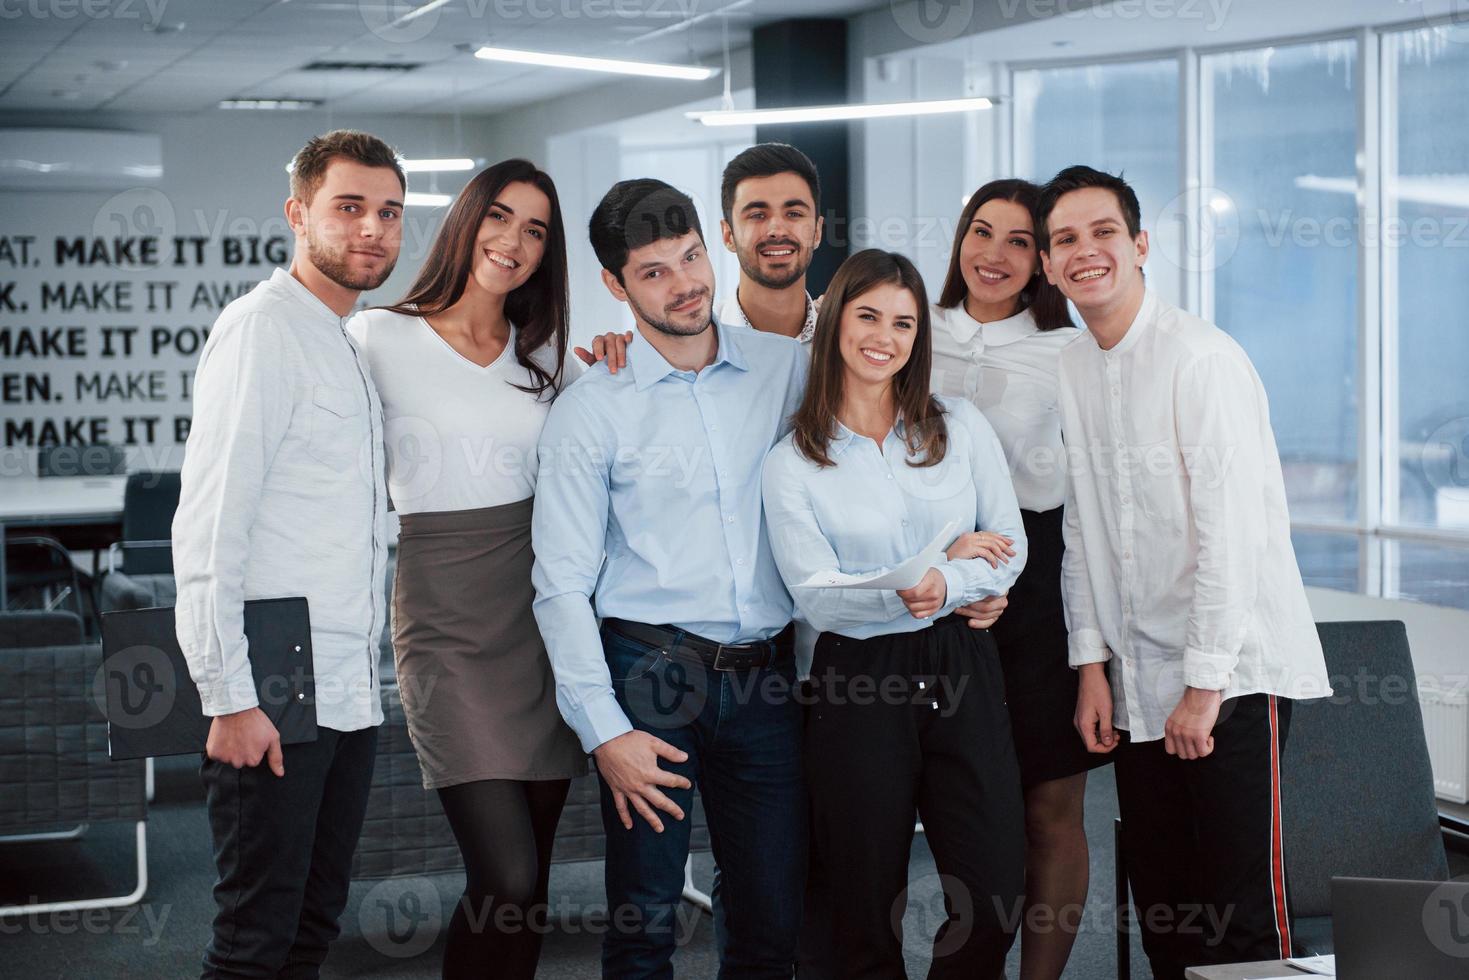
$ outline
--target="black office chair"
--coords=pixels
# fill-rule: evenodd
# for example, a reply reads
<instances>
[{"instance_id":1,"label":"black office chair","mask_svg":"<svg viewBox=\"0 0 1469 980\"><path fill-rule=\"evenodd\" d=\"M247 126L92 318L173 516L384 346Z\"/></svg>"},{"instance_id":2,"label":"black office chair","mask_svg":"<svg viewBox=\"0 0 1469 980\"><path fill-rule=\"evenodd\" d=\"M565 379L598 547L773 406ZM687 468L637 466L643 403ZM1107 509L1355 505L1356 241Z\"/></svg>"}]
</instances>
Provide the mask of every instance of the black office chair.
<instances>
[{"instance_id":1,"label":"black office chair","mask_svg":"<svg viewBox=\"0 0 1469 980\"><path fill-rule=\"evenodd\" d=\"M82 577L66 548L54 538L42 535L6 537L4 550L6 599L5 608L14 611L69 611L84 619L86 615Z\"/></svg>"},{"instance_id":2,"label":"black office chair","mask_svg":"<svg viewBox=\"0 0 1469 980\"><path fill-rule=\"evenodd\" d=\"M72 612L64 610L45 611L35 610L11 611L0 611L0 649L32 648L80 645L83 641L83 622L81 617Z\"/></svg>"},{"instance_id":3,"label":"black office chair","mask_svg":"<svg viewBox=\"0 0 1469 980\"><path fill-rule=\"evenodd\" d=\"M1288 885L1296 920L1294 944L1298 956L1332 951L1330 878L1338 876L1446 881L1448 868L1414 671L1403 622L1318 623L1334 694L1333 698L1296 702L1283 764L1282 796Z\"/></svg>"},{"instance_id":4,"label":"black office chair","mask_svg":"<svg viewBox=\"0 0 1469 980\"><path fill-rule=\"evenodd\" d=\"M1453 829L1438 816L1416 679L1403 622L1317 623L1334 696L1294 702L1282 772L1283 825L1289 895L1295 922L1293 949L1297 956L1332 952L1330 880L1333 875L1443 881L1449 876L1443 839ZM1119 980L1130 980L1130 905L1119 819L1114 834L1119 925L1117 952Z\"/></svg>"},{"instance_id":5,"label":"black office chair","mask_svg":"<svg viewBox=\"0 0 1469 980\"><path fill-rule=\"evenodd\" d=\"M105 611L171 605L176 598L171 547L171 526L180 496L180 476L178 472L146 471L130 474L125 488L122 539L109 550L107 574L102 579L100 607Z\"/></svg>"}]
</instances>

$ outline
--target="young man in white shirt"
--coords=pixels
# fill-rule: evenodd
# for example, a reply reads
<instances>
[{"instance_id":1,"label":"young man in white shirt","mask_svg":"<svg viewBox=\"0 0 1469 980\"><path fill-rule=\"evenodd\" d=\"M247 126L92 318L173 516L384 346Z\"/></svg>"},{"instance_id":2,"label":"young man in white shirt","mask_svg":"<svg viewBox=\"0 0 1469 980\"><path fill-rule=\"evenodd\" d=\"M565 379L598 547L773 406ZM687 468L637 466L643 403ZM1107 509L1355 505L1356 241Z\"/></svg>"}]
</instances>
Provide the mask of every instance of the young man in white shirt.
<instances>
[{"instance_id":1,"label":"young man in white shirt","mask_svg":"<svg viewBox=\"0 0 1469 980\"><path fill-rule=\"evenodd\" d=\"M783 143L770 142L753 145L732 158L723 171L721 187L721 236L726 249L737 256L741 270L736 288L727 293L718 311L721 323L790 336L808 349L816 324L817 307L806 288L806 275L823 232L824 220L820 211L820 182L814 163L796 147Z\"/></svg>"},{"instance_id":2,"label":"young man in white shirt","mask_svg":"<svg viewBox=\"0 0 1469 980\"><path fill-rule=\"evenodd\" d=\"M202 957L204 978L317 977L347 898L351 862L365 813L382 714L377 667L383 622L387 546L381 406L367 367L344 327L361 291L377 288L389 275L399 254L405 179L391 147L364 132L336 131L310 140L294 160L285 214L297 240L294 262L224 309L212 330L197 368L193 417L172 533L177 592L177 634L206 714L213 717L201 766L218 875L213 936ZM259 705L243 623L245 600L305 595L310 614L318 735L314 742L282 747L278 733Z\"/></svg>"},{"instance_id":3,"label":"young man in white shirt","mask_svg":"<svg viewBox=\"0 0 1469 980\"><path fill-rule=\"evenodd\" d=\"M1280 818L1280 767L1293 699L1330 693L1322 652L1291 545L1283 478L1263 387L1243 349L1222 330L1171 305L1146 287L1142 270L1149 248L1134 191L1119 178L1079 165L1062 171L1042 190L1038 235L1046 275L1078 309L1089 331L1061 353L1059 407L1068 463L1063 582L1072 666L1082 671L1074 722L1090 752L1114 752L1124 851L1155 978L1181 980L1189 966L1284 958L1292 953Z\"/></svg>"}]
</instances>

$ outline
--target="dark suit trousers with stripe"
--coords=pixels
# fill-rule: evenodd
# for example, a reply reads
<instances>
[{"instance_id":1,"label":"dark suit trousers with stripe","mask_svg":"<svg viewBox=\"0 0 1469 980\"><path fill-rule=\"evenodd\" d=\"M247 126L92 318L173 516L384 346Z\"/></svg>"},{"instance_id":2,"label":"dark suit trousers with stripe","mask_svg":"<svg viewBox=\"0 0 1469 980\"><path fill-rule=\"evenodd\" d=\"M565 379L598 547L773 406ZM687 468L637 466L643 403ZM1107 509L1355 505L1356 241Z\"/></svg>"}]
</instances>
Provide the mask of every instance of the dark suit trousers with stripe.
<instances>
[{"instance_id":1,"label":"dark suit trousers with stripe","mask_svg":"<svg viewBox=\"0 0 1469 980\"><path fill-rule=\"evenodd\" d=\"M1281 823L1281 759L1289 730L1290 700L1256 693L1224 701L1214 731L1214 751L1203 759L1187 760L1167 755L1164 740L1135 743L1123 735L1115 766L1124 853L1133 894L1135 921L1156 980L1183 980L1186 967L1279 959L1291 955L1291 920L1286 888Z\"/></svg>"}]
</instances>

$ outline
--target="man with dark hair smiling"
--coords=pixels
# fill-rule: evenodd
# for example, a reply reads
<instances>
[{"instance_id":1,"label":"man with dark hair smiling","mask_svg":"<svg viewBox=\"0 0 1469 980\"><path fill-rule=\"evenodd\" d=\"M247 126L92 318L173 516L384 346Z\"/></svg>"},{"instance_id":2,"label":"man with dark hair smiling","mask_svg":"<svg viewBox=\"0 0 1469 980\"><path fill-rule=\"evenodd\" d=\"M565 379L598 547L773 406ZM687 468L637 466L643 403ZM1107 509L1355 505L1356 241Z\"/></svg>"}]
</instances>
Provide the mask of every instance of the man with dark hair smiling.
<instances>
[{"instance_id":1,"label":"man with dark hair smiling","mask_svg":"<svg viewBox=\"0 0 1469 980\"><path fill-rule=\"evenodd\" d=\"M1090 752L1115 752L1123 848L1155 978L1181 980L1188 966L1286 958L1292 947L1280 822L1280 775L1293 698L1330 694L1322 652L1292 548L1283 477L1262 384L1242 348L1219 328L1170 305L1145 286L1141 270L1149 252L1136 195L1121 178L1078 165L1061 171L1041 192L1039 238L1045 274L1076 306L1089 331L1061 352L1059 408L1068 454L1062 577L1072 666L1081 670L1074 724Z\"/></svg>"},{"instance_id":2,"label":"man with dark hair smiling","mask_svg":"<svg viewBox=\"0 0 1469 980\"><path fill-rule=\"evenodd\" d=\"M741 270L737 287L728 293L718 313L722 323L793 337L804 345L810 344L816 321L816 306L806 289L806 275L825 226L820 211L820 182L814 163L802 152L789 144L771 142L754 145L733 157L724 169L721 185L722 239L726 248L737 255Z\"/></svg>"},{"instance_id":3,"label":"man with dark hair smiling","mask_svg":"<svg viewBox=\"0 0 1469 980\"><path fill-rule=\"evenodd\" d=\"M784 435L804 387L808 360L789 338L724 327L712 318L714 276L692 200L661 181L643 179L614 184L590 218L590 235L608 291L631 308L639 338L627 347L627 365L614 375L605 362L591 368L556 399L542 432L533 523L535 611L554 671L560 710L598 764L607 842L606 889L614 923L604 938L603 975L609 978L669 978L688 845L692 784L697 779L722 877L723 915L718 924L722 977L790 977L800 928L807 831L791 629L792 603L772 558L759 491L764 454Z\"/></svg>"},{"instance_id":4,"label":"man with dark hair smiling","mask_svg":"<svg viewBox=\"0 0 1469 980\"><path fill-rule=\"evenodd\" d=\"M204 978L317 977L347 899L350 867L366 808L382 714L377 669L387 552L381 406L366 365L344 328L360 292L380 286L394 268L401 242L405 176L390 147L366 133L339 130L310 140L294 159L285 213L297 244L294 260L222 311L200 357L179 502L172 528L178 640L211 725L201 769L218 873L213 936L204 954ZM278 731L260 708L243 623L245 600L305 595L309 606L318 734L316 741L282 747Z\"/></svg>"}]
</instances>

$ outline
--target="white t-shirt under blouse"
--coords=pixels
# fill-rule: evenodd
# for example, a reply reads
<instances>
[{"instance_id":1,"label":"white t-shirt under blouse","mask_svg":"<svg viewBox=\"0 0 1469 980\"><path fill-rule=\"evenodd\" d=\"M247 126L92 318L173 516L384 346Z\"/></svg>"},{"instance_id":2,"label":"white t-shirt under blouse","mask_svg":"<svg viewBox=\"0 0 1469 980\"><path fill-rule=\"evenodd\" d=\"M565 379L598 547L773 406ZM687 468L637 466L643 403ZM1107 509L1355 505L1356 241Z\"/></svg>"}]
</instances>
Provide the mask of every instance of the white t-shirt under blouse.
<instances>
[{"instance_id":1,"label":"white t-shirt under blouse","mask_svg":"<svg viewBox=\"0 0 1469 980\"><path fill-rule=\"evenodd\" d=\"M1069 326L1042 332L1028 309L1006 319L982 324L969 315L962 303L952 308L931 307L933 364L930 387L937 394L964 398L980 409L997 433L1009 464L1017 497L1022 508L1041 513L1062 505L1065 495L1065 455L1057 406L1057 369L1060 351L1083 333Z\"/></svg>"},{"instance_id":2,"label":"white t-shirt under blouse","mask_svg":"<svg viewBox=\"0 0 1469 980\"><path fill-rule=\"evenodd\" d=\"M353 316L347 328L364 352L384 408L388 491L399 514L477 509L522 501L534 495L538 464L536 448L551 402L550 390L538 397L514 386L531 386L536 379L515 357L517 329L513 325L504 351L491 364L482 367L460 354L422 318L381 310L368 310ZM546 372L555 372L555 352L548 346L531 355ZM580 365L568 355L563 371L562 388L580 374Z\"/></svg>"}]
</instances>

